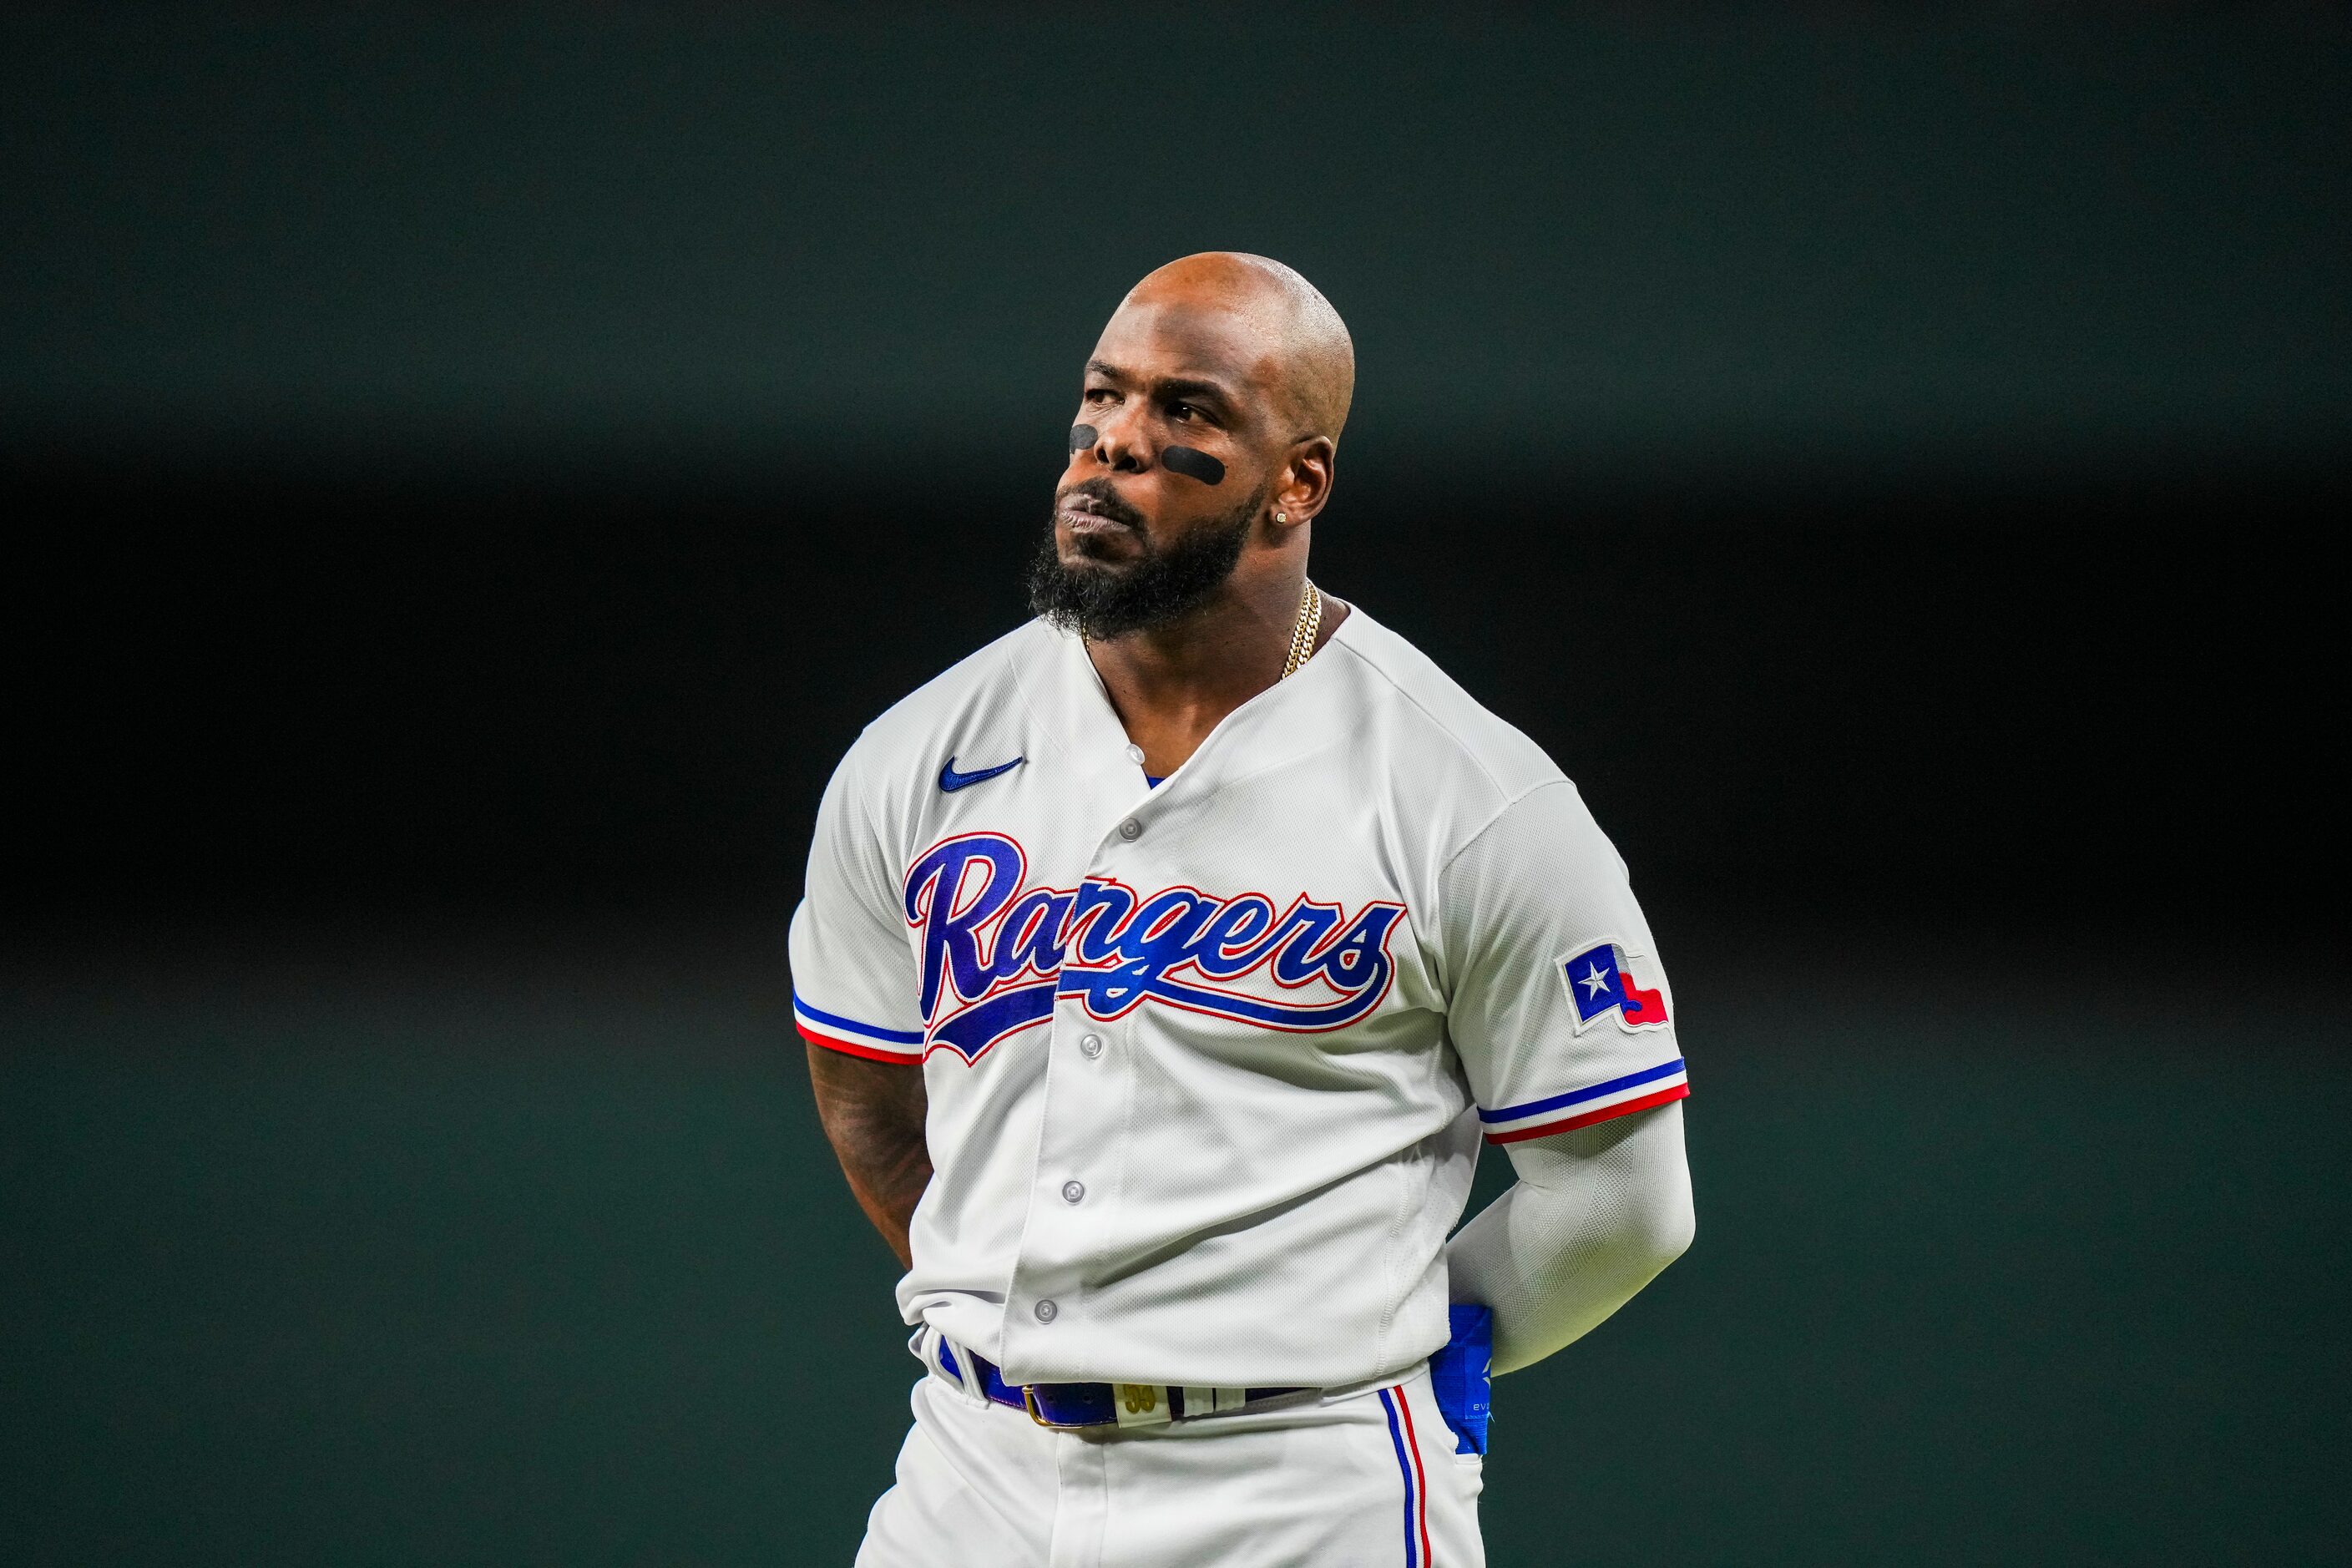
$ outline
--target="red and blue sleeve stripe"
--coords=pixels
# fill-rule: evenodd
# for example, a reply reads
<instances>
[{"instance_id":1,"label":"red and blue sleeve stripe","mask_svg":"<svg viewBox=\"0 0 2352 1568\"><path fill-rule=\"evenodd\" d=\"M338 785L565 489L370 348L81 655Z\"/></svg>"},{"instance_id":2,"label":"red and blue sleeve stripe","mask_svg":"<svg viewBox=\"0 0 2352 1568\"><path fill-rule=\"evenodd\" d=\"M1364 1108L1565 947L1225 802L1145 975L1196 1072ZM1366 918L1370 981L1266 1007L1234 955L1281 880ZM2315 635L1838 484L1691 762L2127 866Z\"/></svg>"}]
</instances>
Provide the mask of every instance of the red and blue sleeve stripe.
<instances>
[{"instance_id":1,"label":"red and blue sleeve stripe","mask_svg":"<svg viewBox=\"0 0 2352 1568\"><path fill-rule=\"evenodd\" d=\"M925 1049L924 1033L882 1027L817 1008L794 993L793 1001L794 1022L799 1032L813 1045L868 1059L908 1064L920 1064Z\"/></svg>"},{"instance_id":2,"label":"red and blue sleeve stripe","mask_svg":"<svg viewBox=\"0 0 2352 1568\"><path fill-rule=\"evenodd\" d=\"M1685 1098L1689 1090L1685 1060L1678 1058L1647 1068L1570 1091L1510 1106L1478 1110L1488 1143L1506 1144L1571 1131Z\"/></svg>"}]
</instances>

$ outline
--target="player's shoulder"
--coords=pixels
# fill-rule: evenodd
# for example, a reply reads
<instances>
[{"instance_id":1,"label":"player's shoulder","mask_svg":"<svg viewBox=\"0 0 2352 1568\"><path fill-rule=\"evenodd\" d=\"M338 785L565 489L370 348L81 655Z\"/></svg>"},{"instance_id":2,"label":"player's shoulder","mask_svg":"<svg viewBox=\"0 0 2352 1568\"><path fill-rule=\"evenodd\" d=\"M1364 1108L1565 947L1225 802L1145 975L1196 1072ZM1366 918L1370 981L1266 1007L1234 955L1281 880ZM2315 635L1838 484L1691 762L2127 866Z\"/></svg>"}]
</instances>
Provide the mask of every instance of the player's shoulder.
<instances>
[{"instance_id":1,"label":"player's shoulder","mask_svg":"<svg viewBox=\"0 0 2352 1568\"><path fill-rule=\"evenodd\" d=\"M1562 782L1566 776L1549 754L1517 728L1487 709L1413 644L1351 603L1349 615L1324 651L1342 650L1366 700L1389 711L1397 729L1413 743L1416 762L1423 768L1435 766L1457 776L1456 783L1490 793L1494 805L1507 805L1544 785Z\"/></svg>"},{"instance_id":2,"label":"player's shoulder","mask_svg":"<svg viewBox=\"0 0 2352 1568\"><path fill-rule=\"evenodd\" d=\"M901 698L869 722L851 748L845 763L878 766L929 758L944 735L969 730L972 720L1017 706L1022 702L1019 667L1048 657L1057 634L1040 620L1028 621L978 648Z\"/></svg>"}]
</instances>

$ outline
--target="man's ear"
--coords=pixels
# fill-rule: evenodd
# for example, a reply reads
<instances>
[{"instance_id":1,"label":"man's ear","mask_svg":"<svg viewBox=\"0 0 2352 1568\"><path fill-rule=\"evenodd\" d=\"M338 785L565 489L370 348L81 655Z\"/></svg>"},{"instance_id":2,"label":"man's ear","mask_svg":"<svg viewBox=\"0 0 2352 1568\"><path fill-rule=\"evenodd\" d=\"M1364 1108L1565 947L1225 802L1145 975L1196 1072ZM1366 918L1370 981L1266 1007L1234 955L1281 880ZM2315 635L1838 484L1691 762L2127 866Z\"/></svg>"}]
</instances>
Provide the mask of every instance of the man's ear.
<instances>
[{"instance_id":1,"label":"man's ear","mask_svg":"<svg viewBox=\"0 0 2352 1568\"><path fill-rule=\"evenodd\" d=\"M1328 503L1334 480L1335 446L1328 437L1315 437L1299 443L1293 448L1271 502L1284 525L1297 525L1312 520Z\"/></svg>"}]
</instances>

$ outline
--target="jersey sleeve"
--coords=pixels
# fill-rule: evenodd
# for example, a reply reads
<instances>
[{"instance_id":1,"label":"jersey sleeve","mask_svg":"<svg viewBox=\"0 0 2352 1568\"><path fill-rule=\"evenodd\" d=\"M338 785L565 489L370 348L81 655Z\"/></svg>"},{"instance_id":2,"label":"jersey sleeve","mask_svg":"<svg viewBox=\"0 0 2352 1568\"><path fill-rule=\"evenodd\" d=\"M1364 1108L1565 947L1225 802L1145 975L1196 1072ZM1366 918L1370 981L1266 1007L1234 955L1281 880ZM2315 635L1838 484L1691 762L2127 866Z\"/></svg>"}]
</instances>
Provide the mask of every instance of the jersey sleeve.
<instances>
[{"instance_id":1,"label":"jersey sleeve","mask_svg":"<svg viewBox=\"0 0 2352 1568\"><path fill-rule=\"evenodd\" d=\"M821 802L804 882L803 897L791 924L790 951L795 1026L812 1044L870 1059L919 1065L925 1048L914 952L901 909L898 873L874 819L872 797L861 784L855 747L835 773Z\"/></svg>"},{"instance_id":2,"label":"jersey sleeve","mask_svg":"<svg viewBox=\"0 0 2352 1568\"><path fill-rule=\"evenodd\" d=\"M1453 858L1440 877L1441 922L1445 946L1449 1037L1464 1065L1487 1142L1502 1144L1567 1131L1683 1098L1689 1092L1669 987L1620 858L1570 782L1542 785L1509 806Z\"/></svg>"}]
</instances>

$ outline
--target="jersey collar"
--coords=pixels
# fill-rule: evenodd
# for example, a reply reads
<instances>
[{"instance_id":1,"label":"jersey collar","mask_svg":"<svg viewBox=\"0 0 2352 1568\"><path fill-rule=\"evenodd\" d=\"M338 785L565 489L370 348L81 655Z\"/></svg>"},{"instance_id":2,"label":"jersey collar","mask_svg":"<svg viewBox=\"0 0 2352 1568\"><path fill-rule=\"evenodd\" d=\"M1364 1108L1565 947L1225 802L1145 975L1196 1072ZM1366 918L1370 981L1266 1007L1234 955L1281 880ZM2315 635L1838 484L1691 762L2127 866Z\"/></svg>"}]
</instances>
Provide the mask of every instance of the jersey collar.
<instances>
[{"instance_id":1,"label":"jersey collar","mask_svg":"<svg viewBox=\"0 0 2352 1568\"><path fill-rule=\"evenodd\" d=\"M1253 773L1337 738L1344 738L1343 706L1337 701L1346 656L1335 657L1370 620L1361 608L1351 605L1349 613L1318 653L1297 673L1259 693L1220 721L1190 760L1154 792L1161 796L1214 787L1224 777ZM1030 635L1018 640L1012 660L1015 683L1039 728L1066 756L1080 777L1131 782L1139 793L1144 790L1140 771L1126 752L1129 741L1079 637L1040 620L1031 622ZM1247 745L1237 744L1235 736L1248 736Z\"/></svg>"}]
</instances>

